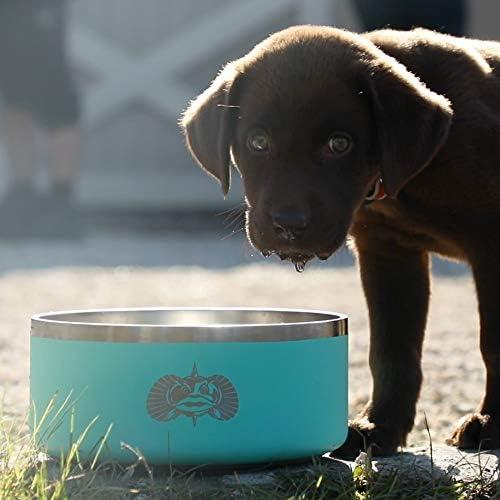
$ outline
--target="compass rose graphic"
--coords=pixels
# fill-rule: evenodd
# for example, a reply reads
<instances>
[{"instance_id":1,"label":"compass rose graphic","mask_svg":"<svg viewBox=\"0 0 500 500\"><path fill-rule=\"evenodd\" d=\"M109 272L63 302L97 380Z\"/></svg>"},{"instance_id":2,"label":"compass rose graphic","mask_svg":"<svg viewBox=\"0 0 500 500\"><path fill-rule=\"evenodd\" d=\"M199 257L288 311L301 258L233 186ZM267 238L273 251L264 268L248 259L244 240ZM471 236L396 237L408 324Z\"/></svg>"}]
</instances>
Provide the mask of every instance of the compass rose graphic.
<instances>
[{"instance_id":1,"label":"compass rose graphic","mask_svg":"<svg viewBox=\"0 0 500 500\"><path fill-rule=\"evenodd\" d=\"M194 364L190 375L182 377L173 374L169 374L162 377L153 385L149 393L146 404L149 415L159 421L168 421L173 420L182 415L192 419L193 426L196 426L197 419L206 415L215 419L224 421L232 418L237 414L239 406L239 398L235 387L227 377L220 375L213 375L206 377L199 375L196 364Z\"/></svg>"}]
</instances>

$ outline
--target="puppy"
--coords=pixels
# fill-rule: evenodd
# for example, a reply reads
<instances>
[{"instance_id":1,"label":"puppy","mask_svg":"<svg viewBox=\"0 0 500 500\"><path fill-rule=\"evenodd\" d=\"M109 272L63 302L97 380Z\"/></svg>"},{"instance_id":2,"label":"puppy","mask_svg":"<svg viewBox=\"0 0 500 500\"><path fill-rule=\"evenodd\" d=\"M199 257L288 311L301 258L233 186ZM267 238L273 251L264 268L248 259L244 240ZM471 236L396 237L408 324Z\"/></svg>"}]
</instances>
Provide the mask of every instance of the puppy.
<instances>
[{"instance_id":1,"label":"puppy","mask_svg":"<svg viewBox=\"0 0 500 500\"><path fill-rule=\"evenodd\" d=\"M253 246L265 255L276 254L295 263L300 270L312 258L326 259L340 247L350 232L354 241L369 311L371 336L370 366L373 377L373 393L363 412L350 425L348 439L338 454L353 455L372 443L374 454L393 454L404 443L414 421L416 404L422 380L421 356L429 297L429 252L469 262L476 283L480 316L480 345L487 372L486 390L477 412L464 418L448 442L461 448L500 448L500 234L497 230L500 223L500 43L455 38L422 29L407 32L386 30L360 35L328 27L292 27L268 37L245 56L228 64L207 90L191 103L182 120L189 149L200 165L220 182L224 195L229 191L231 162L242 176L246 198L247 235Z\"/></svg>"}]
</instances>

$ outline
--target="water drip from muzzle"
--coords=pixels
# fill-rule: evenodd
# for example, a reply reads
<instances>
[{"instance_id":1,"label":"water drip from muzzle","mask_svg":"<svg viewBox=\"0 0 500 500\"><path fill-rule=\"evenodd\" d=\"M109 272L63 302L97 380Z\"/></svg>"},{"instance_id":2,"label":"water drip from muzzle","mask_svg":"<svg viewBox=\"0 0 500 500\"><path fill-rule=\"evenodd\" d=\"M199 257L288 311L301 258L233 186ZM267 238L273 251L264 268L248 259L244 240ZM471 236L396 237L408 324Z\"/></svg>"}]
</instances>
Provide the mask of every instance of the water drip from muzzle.
<instances>
[{"instance_id":1,"label":"water drip from muzzle","mask_svg":"<svg viewBox=\"0 0 500 500\"><path fill-rule=\"evenodd\" d=\"M295 269L298 273L302 273L305 269L306 263L302 261L300 262L295 262Z\"/></svg>"}]
</instances>

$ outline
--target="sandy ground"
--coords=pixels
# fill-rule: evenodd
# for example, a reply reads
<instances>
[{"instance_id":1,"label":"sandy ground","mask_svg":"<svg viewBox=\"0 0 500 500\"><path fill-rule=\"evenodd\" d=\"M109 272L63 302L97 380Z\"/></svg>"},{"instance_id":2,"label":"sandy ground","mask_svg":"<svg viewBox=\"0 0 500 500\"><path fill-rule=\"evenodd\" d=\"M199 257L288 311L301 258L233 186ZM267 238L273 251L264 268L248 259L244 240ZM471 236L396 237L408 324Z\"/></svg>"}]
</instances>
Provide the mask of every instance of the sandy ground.
<instances>
[{"instance_id":1,"label":"sandy ground","mask_svg":"<svg viewBox=\"0 0 500 500\"><path fill-rule=\"evenodd\" d=\"M40 270L22 270L6 272L0 278L0 316L2 323L0 330L0 379L4 389L4 413L22 415L26 410L28 397L29 317L34 313L50 310L93 307L222 305L231 306L297 307L335 310L347 313L350 317L350 403L351 415L359 410L368 397L371 385L367 362L368 342L367 314L356 268L312 268L299 275L289 266L252 264L225 269L206 269L198 267L116 267L69 267ZM481 397L484 375L478 347L478 322L473 284L467 274L456 277L435 277L428 330L425 346L424 367L425 382L419 405L415 429L410 438L410 445L428 442L424 424L424 413L428 420L434 442L442 442L449 434L456 419L474 408Z\"/></svg>"}]
</instances>

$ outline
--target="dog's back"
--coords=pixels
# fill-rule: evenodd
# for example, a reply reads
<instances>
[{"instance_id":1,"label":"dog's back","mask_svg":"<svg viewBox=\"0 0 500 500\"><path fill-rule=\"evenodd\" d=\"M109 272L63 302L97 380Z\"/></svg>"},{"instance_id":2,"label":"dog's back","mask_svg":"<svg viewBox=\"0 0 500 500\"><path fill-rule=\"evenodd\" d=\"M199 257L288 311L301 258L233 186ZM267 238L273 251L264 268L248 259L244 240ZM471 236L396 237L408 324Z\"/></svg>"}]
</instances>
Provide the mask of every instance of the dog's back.
<instances>
[{"instance_id":1,"label":"dog's back","mask_svg":"<svg viewBox=\"0 0 500 500\"><path fill-rule=\"evenodd\" d=\"M381 30L368 33L364 35L385 52L401 62L433 90L444 95L454 103L455 107L463 100L468 101L472 98L482 97L488 99L493 97L487 90L497 91L497 98L487 104L500 108L500 42L455 37L419 28L410 31Z\"/></svg>"}]
</instances>

